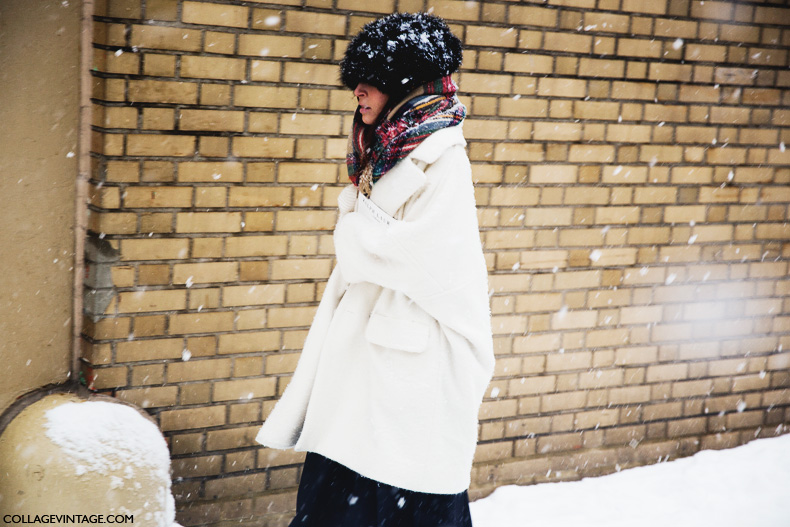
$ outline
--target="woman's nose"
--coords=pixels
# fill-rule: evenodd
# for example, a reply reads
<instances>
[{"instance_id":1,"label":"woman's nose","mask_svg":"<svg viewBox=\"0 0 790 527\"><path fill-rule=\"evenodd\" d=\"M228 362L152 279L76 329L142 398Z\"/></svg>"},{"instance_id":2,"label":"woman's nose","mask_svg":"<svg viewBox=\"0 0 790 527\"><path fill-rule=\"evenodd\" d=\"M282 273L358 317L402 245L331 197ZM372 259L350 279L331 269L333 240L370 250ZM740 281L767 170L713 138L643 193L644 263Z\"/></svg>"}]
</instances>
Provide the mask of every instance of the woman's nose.
<instances>
[{"instance_id":1,"label":"woman's nose","mask_svg":"<svg viewBox=\"0 0 790 527\"><path fill-rule=\"evenodd\" d=\"M354 96L359 97L361 97L365 92L365 90L360 86L362 85L358 85L354 90L353 92Z\"/></svg>"}]
</instances>

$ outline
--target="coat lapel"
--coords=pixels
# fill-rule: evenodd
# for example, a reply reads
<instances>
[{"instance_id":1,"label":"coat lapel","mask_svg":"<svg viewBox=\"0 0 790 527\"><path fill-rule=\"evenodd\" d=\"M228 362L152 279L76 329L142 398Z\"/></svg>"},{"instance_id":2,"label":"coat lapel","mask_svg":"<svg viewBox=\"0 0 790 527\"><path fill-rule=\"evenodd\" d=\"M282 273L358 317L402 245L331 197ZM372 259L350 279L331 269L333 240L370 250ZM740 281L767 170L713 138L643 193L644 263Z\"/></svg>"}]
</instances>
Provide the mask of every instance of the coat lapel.
<instances>
[{"instance_id":1,"label":"coat lapel","mask_svg":"<svg viewBox=\"0 0 790 527\"><path fill-rule=\"evenodd\" d=\"M389 215L394 216L412 195L424 187L427 182L426 174L415 164L415 160L428 164L434 163L446 149L455 145L465 145L461 125L436 131L427 138L407 157L398 163L378 180L371 190L371 200Z\"/></svg>"}]
</instances>

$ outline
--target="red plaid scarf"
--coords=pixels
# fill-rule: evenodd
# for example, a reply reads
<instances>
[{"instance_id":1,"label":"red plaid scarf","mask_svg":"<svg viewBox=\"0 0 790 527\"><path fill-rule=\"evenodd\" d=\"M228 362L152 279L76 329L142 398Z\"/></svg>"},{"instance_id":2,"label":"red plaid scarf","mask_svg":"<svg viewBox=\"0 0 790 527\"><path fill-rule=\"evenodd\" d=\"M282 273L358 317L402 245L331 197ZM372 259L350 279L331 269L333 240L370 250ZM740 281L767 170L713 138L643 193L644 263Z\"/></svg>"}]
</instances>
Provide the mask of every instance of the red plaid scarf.
<instances>
[{"instance_id":1,"label":"red plaid scarf","mask_svg":"<svg viewBox=\"0 0 790 527\"><path fill-rule=\"evenodd\" d=\"M365 125L356 114L349 142L349 151L347 157L348 178L368 196L370 187L399 161L407 156L426 138L435 131L460 124L466 116L466 109L456 96L457 86L449 75L442 78L422 86L409 95L409 99L399 107L391 117L383 121L376 129L367 164L363 167L363 138Z\"/></svg>"}]
</instances>

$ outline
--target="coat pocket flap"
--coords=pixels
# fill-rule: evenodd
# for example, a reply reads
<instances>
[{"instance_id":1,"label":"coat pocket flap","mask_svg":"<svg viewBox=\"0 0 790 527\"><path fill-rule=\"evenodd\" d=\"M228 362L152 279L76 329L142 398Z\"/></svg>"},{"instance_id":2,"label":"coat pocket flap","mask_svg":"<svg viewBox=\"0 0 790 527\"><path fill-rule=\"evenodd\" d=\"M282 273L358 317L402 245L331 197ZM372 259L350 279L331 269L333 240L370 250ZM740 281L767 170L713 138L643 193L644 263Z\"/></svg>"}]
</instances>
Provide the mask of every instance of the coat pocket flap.
<instances>
[{"instance_id":1,"label":"coat pocket flap","mask_svg":"<svg viewBox=\"0 0 790 527\"><path fill-rule=\"evenodd\" d=\"M365 336L368 342L382 347L401 350L413 353L420 353L426 349L430 331L430 325L420 321L386 316L376 313L371 313L365 332Z\"/></svg>"}]
</instances>

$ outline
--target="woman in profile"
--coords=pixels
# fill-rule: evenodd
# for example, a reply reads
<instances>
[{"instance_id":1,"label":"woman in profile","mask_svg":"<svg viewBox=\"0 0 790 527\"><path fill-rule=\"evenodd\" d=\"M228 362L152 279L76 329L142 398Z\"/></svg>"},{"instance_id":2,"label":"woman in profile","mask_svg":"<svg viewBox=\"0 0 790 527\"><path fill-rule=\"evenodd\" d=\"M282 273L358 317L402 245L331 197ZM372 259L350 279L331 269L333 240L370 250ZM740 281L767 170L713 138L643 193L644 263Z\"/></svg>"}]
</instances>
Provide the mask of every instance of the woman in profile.
<instances>
[{"instance_id":1,"label":"woman in profile","mask_svg":"<svg viewBox=\"0 0 790 527\"><path fill-rule=\"evenodd\" d=\"M297 512L290 527L471 527L467 491L477 438L477 413L494 366L486 268L479 237L470 166L461 127L467 110L456 96L457 86L450 77L461 66L462 44L441 18L428 14L394 14L367 24L350 44L341 63L341 79L358 100L346 160L351 183L339 196L339 218L334 234L337 265L329 279L292 381L259 432L257 440L266 446L307 452L297 498Z\"/></svg>"}]
</instances>

